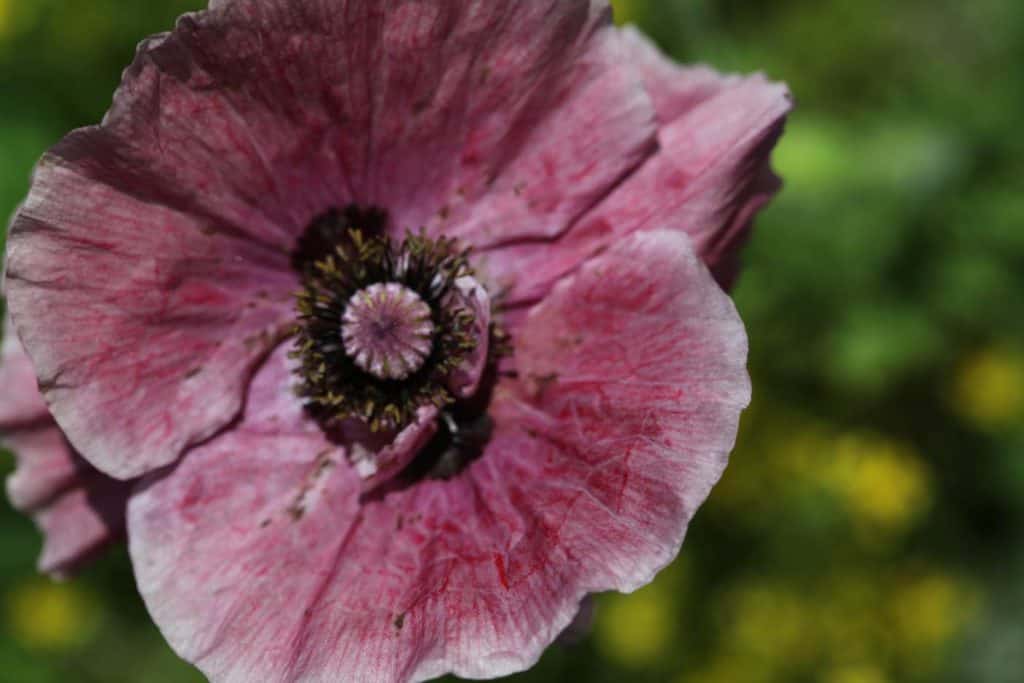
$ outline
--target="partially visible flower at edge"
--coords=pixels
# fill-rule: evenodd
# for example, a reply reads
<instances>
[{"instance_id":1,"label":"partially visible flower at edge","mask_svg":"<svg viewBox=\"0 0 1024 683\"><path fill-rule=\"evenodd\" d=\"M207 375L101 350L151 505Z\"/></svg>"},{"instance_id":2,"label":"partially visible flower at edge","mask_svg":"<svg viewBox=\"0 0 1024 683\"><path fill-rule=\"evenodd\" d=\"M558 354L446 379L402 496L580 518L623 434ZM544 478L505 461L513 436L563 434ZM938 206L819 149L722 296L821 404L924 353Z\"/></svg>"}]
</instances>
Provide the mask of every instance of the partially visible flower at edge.
<instances>
[{"instance_id":1,"label":"partially visible flower at edge","mask_svg":"<svg viewBox=\"0 0 1024 683\"><path fill-rule=\"evenodd\" d=\"M0 446L6 446L18 454L16 471L6 480L8 497L15 508L32 516L44 537L44 545L38 561L39 571L63 579L124 535L125 507L133 483L117 480L102 474L74 452L50 414L36 386L36 377L29 360L5 318L0 328L0 386L3 392L0 402Z\"/></svg>"},{"instance_id":2,"label":"partially visible flower at edge","mask_svg":"<svg viewBox=\"0 0 1024 683\"><path fill-rule=\"evenodd\" d=\"M80 475L127 498L127 536L140 591L170 645L215 681L420 680L448 673L490 678L527 668L571 621L588 593L640 588L676 556L690 519L723 471L749 391L743 326L726 294L753 216L780 187L768 160L791 105L785 86L671 64L637 31L612 27L606 3L590 0L437 3L282 0L212 0L210 9L182 17L175 31L143 41L102 124L73 132L43 158L9 235L7 284L11 314L53 416L90 466L84 466L43 413L0 425L17 452L23 482L49 462L74 474L39 500L14 502L38 513L69 490L103 521L103 539L120 530L125 507L119 500L107 517ZM14 335L7 335L4 363L14 386L40 410ZM25 445L28 423L53 436L45 457ZM64 527L41 523L53 543Z\"/></svg>"}]
</instances>

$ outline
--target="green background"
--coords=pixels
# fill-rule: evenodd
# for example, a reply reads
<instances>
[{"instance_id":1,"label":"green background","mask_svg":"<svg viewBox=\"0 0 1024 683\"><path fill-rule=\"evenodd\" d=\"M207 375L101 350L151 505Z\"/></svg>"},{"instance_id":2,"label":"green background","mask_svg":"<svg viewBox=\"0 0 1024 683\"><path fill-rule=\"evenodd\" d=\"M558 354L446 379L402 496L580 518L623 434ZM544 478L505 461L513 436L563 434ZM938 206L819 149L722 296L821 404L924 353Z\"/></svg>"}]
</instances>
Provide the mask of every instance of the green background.
<instances>
[{"instance_id":1,"label":"green background","mask_svg":"<svg viewBox=\"0 0 1024 683\"><path fill-rule=\"evenodd\" d=\"M733 71L761 70L790 84L800 103L775 158L787 188L761 219L735 296L750 331L755 395L729 472L697 517L679 560L650 586L631 596L601 596L592 634L574 647L555 646L521 681L783 682L874 683L929 681L1008 683L1024 676L1024 343L1024 134L1024 4L1007 0L635 0L616 3L620 21L635 21L675 57ZM176 15L201 3L172 0L0 0L0 213L9 214L24 195L34 160L69 129L98 121L139 38L170 26ZM112 554L72 583L54 584L33 574L39 540L31 523L1 504L0 515L0 683L176 683L203 679L169 652L140 604L123 549Z\"/></svg>"}]
</instances>

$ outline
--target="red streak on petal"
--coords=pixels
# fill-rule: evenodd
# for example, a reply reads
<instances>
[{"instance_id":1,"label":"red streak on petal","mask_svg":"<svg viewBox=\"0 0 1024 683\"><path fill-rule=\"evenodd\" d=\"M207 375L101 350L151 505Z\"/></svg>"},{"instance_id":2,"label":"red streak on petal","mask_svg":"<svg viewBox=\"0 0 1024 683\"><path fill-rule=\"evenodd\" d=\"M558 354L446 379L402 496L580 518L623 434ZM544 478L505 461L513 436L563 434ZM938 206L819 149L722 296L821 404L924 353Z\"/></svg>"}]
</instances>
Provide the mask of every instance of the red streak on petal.
<instances>
[{"instance_id":1,"label":"red streak on petal","mask_svg":"<svg viewBox=\"0 0 1024 683\"><path fill-rule=\"evenodd\" d=\"M494 554L493 560L498 573L499 579L503 587L507 590L509 589L509 585L503 558L498 554Z\"/></svg>"}]
</instances>

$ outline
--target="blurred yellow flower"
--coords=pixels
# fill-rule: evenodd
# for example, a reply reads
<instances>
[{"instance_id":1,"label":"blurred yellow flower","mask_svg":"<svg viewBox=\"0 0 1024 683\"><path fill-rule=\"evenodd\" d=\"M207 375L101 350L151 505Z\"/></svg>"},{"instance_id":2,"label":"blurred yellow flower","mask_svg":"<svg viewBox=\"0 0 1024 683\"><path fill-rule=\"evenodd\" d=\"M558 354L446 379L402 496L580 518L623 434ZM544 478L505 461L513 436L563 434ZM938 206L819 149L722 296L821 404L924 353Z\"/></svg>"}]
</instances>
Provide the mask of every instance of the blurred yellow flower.
<instances>
[{"instance_id":1,"label":"blurred yellow flower","mask_svg":"<svg viewBox=\"0 0 1024 683\"><path fill-rule=\"evenodd\" d=\"M770 670L753 666L745 660L730 656L721 656L706 668L694 673L684 674L676 678L675 683L774 683L780 679Z\"/></svg>"},{"instance_id":2,"label":"blurred yellow flower","mask_svg":"<svg viewBox=\"0 0 1024 683\"><path fill-rule=\"evenodd\" d=\"M864 571L833 571L824 576L821 584L805 589L814 624L813 637L821 641L821 649L825 659L839 670L845 670L847 666L855 669L864 662L873 661L880 657L880 623L884 619L878 615L878 607L885 602L886 585L884 579Z\"/></svg>"},{"instance_id":3,"label":"blurred yellow flower","mask_svg":"<svg viewBox=\"0 0 1024 683\"><path fill-rule=\"evenodd\" d=\"M628 595L613 594L606 596L599 605L595 626L595 635L598 647L607 658L623 665L641 667L657 662L668 652L677 636L675 595L667 581L659 579L636 593Z\"/></svg>"},{"instance_id":4,"label":"blurred yellow flower","mask_svg":"<svg viewBox=\"0 0 1024 683\"><path fill-rule=\"evenodd\" d=\"M939 573L933 573L907 581L895 590L890 603L893 633L904 651L926 654L943 646L975 618L979 604L978 595L968 585L949 576Z\"/></svg>"},{"instance_id":5,"label":"blurred yellow flower","mask_svg":"<svg viewBox=\"0 0 1024 683\"><path fill-rule=\"evenodd\" d=\"M695 671L679 677L676 683L725 683L733 681L779 683L805 679L812 674L819 683L890 683L894 671L913 674L913 680L928 680L941 660L939 656L970 624L979 602L976 591L967 583L936 570L909 578L862 570L832 572L810 581L754 578L733 588L720 603L721 620L715 648Z\"/></svg>"},{"instance_id":6,"label":"blurred yellow flower","mask_svg":"<svg viewBox=\"0 0 1024 683\"><path fill-rule=\"evenodd\" d=\"M7 619L11 633L24 647L56 650L72 648L88 641L98 625L96 608L91 597L73 584L54 583L44 578L32 578L17 585L7 596Z\"/></svg>"},{"instance_id":7,"label":"blurred yellow flower","mask_svg":"<svg viewBox=\"0 0 1024 683\"><path fill-rule=\"evenodd\" d=\"M809 506L828 506L850 525L861 542L872 544L890 541L911 529L929 509L933 501L933 477L928 465L910 443L867 432L842 433L823 424L795 415L765 415L763 426L745 431L732 458L733 464L711 496L711 509L722 508L748 522L771 518L770 513L782 512L803 514Z\"/></svg>"},{"instance_id":8,"label":"blurred yellow flower","mask_svg":"<svg viewBox=\"0 0 1024 683\"><path fill-rule=\"evenodd\" d=\"M727 607L731 617L724 636L724 648L748 659L760 662L785 662L796 666L815 657L816 644L812 634L814 613L812 608L803 601L796 588L759 584L742 587L730 596Z\"/></svg>"},{"instance_id":9,"label":"blurred yellow flower","mask_svg":"<svg viewBox=\"0 0 1024 683\"><path fill-rule=\"evenodd\" d=\"M822 679L822 683L889 683L890 680L882 670L873 665L861 665L859 666L845 667L828 672Z\"/></svg>"},{"instance_id":10,"label":"blurred yellow flower","mask_svg":"<svg viewBox=\"0 0 1024 683\"><path fill-rule=\"evenodd\" d=\"M900 533L906 531L931 504L931 488L930 473L923 461L911 446L879 436L863 434L846 434L835 440L833 460L824 464L824 473L831 489L840 496L865 539L870 539L878 532Z\"/></svg>"},{"instance_id":11,"label":"blurred yellow flower","mask_svg":"<svg viewBox=\"0 0 1024 683\"><path fill-rule=\"evenodd\" d=\"M792 503L795 494L807 491L819 475L823 462L829 459L831 435L826 428L799 415L772 410L761 405L756 396L754 402L744 417L737 446L730 459L732 464L710 495L709 508L721 508L749 522L766 519L761 513Z\"/></svg>"},{"instance_id":12,"label":"blurred yellow flower","mask_svg":"<svg viewBox=\"0 0 1024 683\"><path fill-rule=\"evenodd\" d=\"M961 417L974 426L985 430L996 430L1016 423L1024 414L1024 354L1006 349L992 348L977 353L966 360L956 374L952 393L953 407Z\"/></svg>"}]
</instances>

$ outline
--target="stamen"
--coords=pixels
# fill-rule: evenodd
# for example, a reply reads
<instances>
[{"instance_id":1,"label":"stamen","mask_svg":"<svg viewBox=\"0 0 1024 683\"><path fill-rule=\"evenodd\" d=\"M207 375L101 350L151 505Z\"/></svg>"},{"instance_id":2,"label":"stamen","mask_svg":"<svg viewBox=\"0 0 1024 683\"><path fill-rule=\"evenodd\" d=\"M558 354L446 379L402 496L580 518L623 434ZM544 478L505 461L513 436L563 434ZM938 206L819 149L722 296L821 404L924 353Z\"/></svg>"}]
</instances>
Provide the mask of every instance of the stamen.
<instances>
[{"instance_id":1,"label":"stamen","mask_svg":"<svg viewBox=\"0 0 1024 683\"><path fill-rule=\"evenodd\" d=\"M295 389L313 415L329 429L353 418L363 421L373 432L399 430L411 424L420 408L431 406L441 409L474 393L479 364L488 362L489 305L468 293L465 283L474 281L467 253L454 239L409 233L401 242L394 242L386 232L383 212L348 207L340 211L333 210L314 220L295 248L294 262L303 284L298 296L295 350L297 384ZM366 232L357 224L364 219L368 223Z\"/></svg>"},{"instance_id":2,"label":"stamen","mask_svg":"<svg viewBox=\"0 0 1024 683\"><path fill-rule=\"evenodd\" d=\"M396 283L376 283L357 292L349 299L342 320L341 330L345 351L361 369L380 379L393 380L405 379L422 367L432 350L434 327L431 317L431 308L413 291Z\"/></svg>"}]
</instances>

